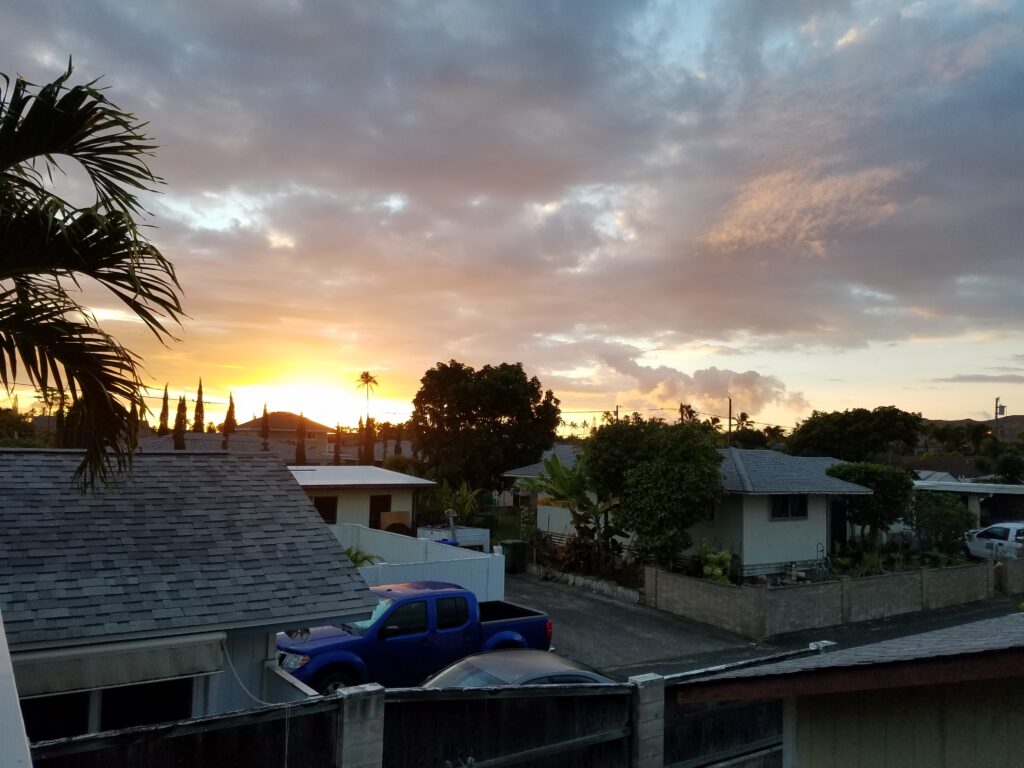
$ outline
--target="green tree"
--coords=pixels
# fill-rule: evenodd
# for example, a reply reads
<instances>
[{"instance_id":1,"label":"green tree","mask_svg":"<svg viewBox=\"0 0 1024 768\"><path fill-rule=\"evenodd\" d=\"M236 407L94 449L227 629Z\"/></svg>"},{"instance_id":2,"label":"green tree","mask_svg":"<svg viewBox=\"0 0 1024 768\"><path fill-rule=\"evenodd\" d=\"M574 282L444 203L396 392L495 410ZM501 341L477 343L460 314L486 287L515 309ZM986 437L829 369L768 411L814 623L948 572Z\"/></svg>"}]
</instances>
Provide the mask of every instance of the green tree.
<instances>
[{"instance_id":1,"label":"green tree","mask_svg":"<svg viewBox=\"0 0 1024 768\"><path fill-rule=\"evenodd\" d=\"M165 383L165 388L163 396L162 405L159 417L159 423L157 432L158 436L164 436L170 433L169 420L169 402L168 387Z\"/></svg>"},{"instance_id":2,"label":"green tree","mask_svg":"<svg viewBox=\"0 0 1024 768\"><path fill-rule=\"evenodd\" d=\"M368 417L365 422L361 422L359 438L360 438L359 458L358 460L360 465L371 466L375 465L375 442L376 432L374 419Z\"/></svg>"},{"instance_id":3,"label":"green tree","mask_svg":"<svg viewBox=\"0 0 1024 768\"><path fill-rule=\"evenodd\" d=\"M342 432L339 422L336 426L334 437L332 464L338 466L342 464L342 457L341 453L342 441Z\"/></svg>"},{"instance_id":4,"label":"green tree","mask_svg":"<svg viewBox=\"0 0 1024 768\"><path fill-rule=\"evenodd\" d=\"M695 522L710 519L723 494L721 471L720 437L706 424L691 422L670 425L655 421L656 427L647 429L640 461L632 462L625 474L625 487L616 513L617 525L634 533L634 547L640 554L669 567L675 554L693 543L688 530Z\"/></svg>"},{"instance_id":5,"label":"green tree","mask_svg":"<svg viewBox=\"0 0 1024 768\"><path fill-rule=\"evenodd\" d=\"M369 421L369 398L371 393L378 385L377 379L368 371L363 371L360 376L356 381L358 388L365 390L366 396L366 417Z\"/></svg>"},{"instance_id":6,"label":"green tree","mask_svg":"<svg viewBox=\"0 0 1024 768\"><path fill-rule=\"evenodd\" d=\"M938 551L950 556L954 556L960 553L964 544L964 533L974 525L974 517L964 502L957 494L928 491L916 491L913 495L913 526L923 549Z\"/></svg>"},{"instance_id":7,"label":"green tree","mask_svg":"<svg viewBox=\"0 0 1024 768\"><path fill-rule=\"evenodd\" d=\"M301 466L307 463L305 443L306 437L306 423L303 414L300 412L299 418L296 427L296 441L295 464Z\"/></svg>"},{"instance_id":8,"label":"green tree","mask_svg":"<svg viewBox=\"0 0 1024 768\"><path fill-rule=\"evenodd\" d=\"M173 445L175 450L186 450L185 436L187 429L187 406L185 397L182 395L179 400L173 430Z\"/></svg>"},{"instance_id":9,"label":"green tree","mask_svg":"<svg viewBox=\"0 0 1024 768\"><path fill-rule=\"evenodd\" d=\"M559 401L550 390L544 391L537 377L527 378L521 363L486 365L479 370L451 359L426 371L414 400L414 410L409 423L415 452L431 477L457 485L464 481L474 488L497 489L506 485L501 474L509 469L539 461L544 450L552 446L560 419Z\"/></svg>"},{"instance_id":10,"label":"green tree","mask_svg":"<svg viewBox=\"0 0 1024 768\"><path fill-rule=\"evenodd\" d=\"M193 433L200 433L204 432L205 418L205 409L203 399L203 392L202 381L200 377L198 388L197 398L194 410L194 417L192 429Z\"/></svg>"},{"instance_id":11,"label":"green tree","mask_svg":"<svg viewBox=\"0 0 1024 768\"><path fill-rule=\"evenodd\" d=\"M16 407L10 408L0 408L0 446L9 447L43 447L43 442L36 435L29 415L20 413Z\"/></svg>"},{"instance_id":12,"label":"green tree","mask_svg":"<svg viewBox=\"0 0 1024 768\"><path fill-rule=\"evenodd\" d=\"M1024 458L1018 448L1014 447L1006 450L995 460L994 467L995 472L1003 483L1016 484L1021 484L1024 480Z\"/></svg>"},{"instance_id":13,"label":"green tree","mask_svg":"<svg viewBox=\"0 0 1024 768\"><path fill-rule=\"evenodd\" d=\"M762 431L754 429L750 427L743 427L734 431L731 436L730 441L731 446L743 449L765 449L769 447L769 437Z\"/></svg>"},{"instance_id":14,"label":"green tree","mask_svg":"<svg viewBox=\"0 0 1024 768\"><path fill-rule=\"evenodd\" d=\"M827 469L828 475L871 489L872 495L846 497L847 516L850 522L861 527L861 538L870 548L877 546L878 534L902 519L909 518L914 488L910 475L902 469L886 465L860 462L837 464Z\"/></svg>"},{"instance_id":15,"label":"green tree","mask_svg":"<svg viewBox=\"0 0 1024 768\"><path fill-rule=\"evenodd\" d=\"M635 413L621 419L606 419L605 423L594 429L585 446L586 461L593 490L600 499L620 498L626 493L629 471L638 464L654 459L656 444L652 435L667 426L663 421L656 419L647 420ZM687 419L682 423L701 425L695 414L694 419Z\"/></svg>"},{"instance_id":16,"label":"green tree","mask_svg":"<svg viewBox=\"0 0 1024 768\"><path fill-rule=\"evenodd\" d=\"M880 406L870 411L863 408L831 412L814 411L810 417L799 424L787 440L787 449L791 454L801 456L831 456L848 462L891 461L893 455L909 453L917 443L923 428L920 414L906 412L892 406Z\"/></svg>"},{"instance_id":17,"label":"green tree","mask_svg":"<svg viewBox=\"0 0 1024 768\"><path fill-rule=\"evenodd\" d=\"M394 450L393 452L395 456L400 456L403 454L402 439L403 432L405 425L404 423L398 423L394 425L393 438L394 436Z\"/></svg>"},{"instance_id":18,"label":"green tree","mask_svg":"<svg viewBox=\"0 0 1024 768\"><path fill-rule=\"evenodd\" d=\"M85 488L129 468L137 439L130 423L130 405L145 409L138 358L99 326L94 316L71 291L86 283L106 289L162 341L170 338L165 323L177 321L182 311L177 280L171 263L143 236L139 220L145 213L136 195L161 183L145 163L156 148L135 116L119 109L91 84L66 86L72 72L70 62L66 72L48 85L35 86L18 77L0 97L0 382L9 390L20 373L38 388L54 388L76 407L79 439L86 453L75 477ZM87 173L96 197L95 203L80 208L54 192L48 181L62 172L60 158L73 161Z\"/></svg>"},{"instance_id":19,"label":"green tree","mask_svg":"<svg viewBox=\"0 0 1024 768\"><path fill-rule=\"evenodd\" d=\"M598 570L608 564L610 557L622 550L616 538L625 532L613 524L611 512L619 503L618 497L599 501L593 489L585 453L570 467L563 465L556 454L543 460L544 470L539 477L524 484L528 489L538 494L538 504L546 504L567 509L577 536L595 548Z\"/></svg>"},{"instance_id":20,"label":"green tree","mask_svg":"<svg viewBox=\"0 0 1024 768\"><path fill-rule=\"evenodd\" d=\"M223 424L222 430L225 435L233 434L237 429L237 423L235 411L235 405L233 401L233 393L229 393L229 403L224 423Z\"/></svg>"},{"instance_id":21,"label":"green tree","mask_svg":"<svg viewBox=\"0 0 1024 768\"><path fill-rule=\"evenodd\" d=\"M260 436L262 440L262 451L269 451L269 445L270 429L269 416L266 403L265 402L261 419L260 430Z\"/></svg>"}]
</instances>

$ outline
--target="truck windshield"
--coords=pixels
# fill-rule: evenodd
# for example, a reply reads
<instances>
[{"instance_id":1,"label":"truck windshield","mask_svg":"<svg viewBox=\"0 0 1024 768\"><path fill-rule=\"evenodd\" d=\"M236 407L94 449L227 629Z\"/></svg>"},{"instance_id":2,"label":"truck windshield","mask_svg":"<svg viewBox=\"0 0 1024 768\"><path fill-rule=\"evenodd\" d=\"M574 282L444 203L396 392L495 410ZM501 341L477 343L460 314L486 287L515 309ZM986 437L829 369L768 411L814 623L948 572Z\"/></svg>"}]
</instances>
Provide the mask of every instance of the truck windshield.
<instances>
[{"instance_id":1,"label":"truck windshield","mask_svg":"<svg viewBox=\"0 0 1024 768\"><path fill-rule=\"evenodd\" d=\"M385 597L381 597L371 616L366 620L344 624L342 628L354 634L362 636L387 610L393 604L393 600Z\"/></svg>"}]
</instances>

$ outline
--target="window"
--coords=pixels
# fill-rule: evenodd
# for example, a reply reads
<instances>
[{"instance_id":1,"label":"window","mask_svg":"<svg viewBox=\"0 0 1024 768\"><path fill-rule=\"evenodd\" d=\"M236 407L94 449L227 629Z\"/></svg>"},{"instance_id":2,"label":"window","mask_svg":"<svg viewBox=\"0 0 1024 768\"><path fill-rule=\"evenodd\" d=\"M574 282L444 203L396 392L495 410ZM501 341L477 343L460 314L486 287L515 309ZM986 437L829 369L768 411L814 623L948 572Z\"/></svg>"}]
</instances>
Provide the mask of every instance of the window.
<instances>
[{"instance_id":1,"label":"window","mask_svg":"<svg viewBox=\"0 0 1024 768\"><path fill-rule=\"evenodd\" d=\"M156 682L26 699L20 701L28 739L33 742L82 735L94 730L105 731L186 719L192 716L193 678L179 678Z\"/></svg>"},{"instance_id":2,"label":"window","mask_svg":"<svg viewBox=\"0 0 1024 768\"><path fill-rule=\"evenodd\" d=\"M1008 541L1010 529L1008 527L1000 526L994 526L979 532L975 537L979 539L990 539L1002 541Z\"/></svg>"},{"instance_id":3,"label":"window","mask_svg":"<svg viewBox=\"0 0 1024 768\"><path fill-rule=\"evenodd\" d=\"M425 632L427 628L427 607L425 601L419 601L399 606L386 621L386 637L395 637Z\"/></svg>"},{"instance_id":4,"label":"window","mask_svg":"<svg viewBox=\"0 0 1024 768\"><path fill-rule=\"evenodd\" d=\"M1024 543L1024 528L1017 528L1014 539L1018 543Z\"/></svg>"},{"instance_id":5,"label":"window","mask_svg":"<svg viewBox=\"0 0 1024 768\"><path fill-rule=\"evenodd\" d=\"M332 525L337 524L337 497L313 497L313 503L318 512L325 522Z\"/></svg>"},{"instance_id":6,"label":"window","mask_svg":"<svg viewBox=\"0 0 1024 768\"><path fill-rule=\"evenodd\" d=\"M793 494L793 495L771 496L771 509L770 516L772 520L801 519L806 519L808 515L807 508L807 496L803 495Z\"/></svg>"},{"instance_id":7,"label":"window","mask_svg":"<svg viewBox=\"0 0 1024 768\"><path fill-rule=\"evenodd\" d=\"M380 529L381 525L381 514L391 512L391 502L392 498L390 494L370 495L369 522L369 528Z\"/></svg>"},{"instance_id":8,"label":"window","mask_svg":"<svg viewBox=\"0 0 1024 768\"><path fill-rule=\"evenodd\" d=\"M437 598L435 605L438 629L449 629L464 626L468 620L468 605L465 597L453 597L451 598Z\"/></svg>"}]
</instances>

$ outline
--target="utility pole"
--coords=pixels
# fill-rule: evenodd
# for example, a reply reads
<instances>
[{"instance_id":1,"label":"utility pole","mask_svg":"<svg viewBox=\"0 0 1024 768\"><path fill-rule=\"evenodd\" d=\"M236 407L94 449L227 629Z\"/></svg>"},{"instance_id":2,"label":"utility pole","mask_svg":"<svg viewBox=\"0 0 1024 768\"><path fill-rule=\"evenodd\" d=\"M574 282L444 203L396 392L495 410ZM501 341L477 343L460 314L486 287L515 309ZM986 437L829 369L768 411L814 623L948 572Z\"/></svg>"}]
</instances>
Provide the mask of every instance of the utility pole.
<instances>
[{"instance_id":1,"label":"utility pole","mask_svg":"<svg viewBox=\"0 0 1024 768\"><path fill-rule=\"evenodd\" d=\"M619 420L619 411L620 407L617 403L615 409L615 421L618 422Z\"/></svg>"},{"instance_id":2,"label":"utility pole","mask_svg":"<svg viewBox=\"0 0 1024 768\"><path fill-rule=\"evenodd\" d=\"M1005 414L1005 410L1006 406L1000 404L1000 397L995 397L994 418L994 426L993 433L998 441L1000 438L998 420L1000 416Z\"/></svg>"},{"instance_id":3,"label":"utility pole","mask_svg":"<svg viewBox=\"0 0 1024 768\"><path fill-rule=\"evenodd\" d=\"M732 400L731 395L728 399L728 434L727 441L731 446L732 419Z\"/></svg>"}]
</instances>

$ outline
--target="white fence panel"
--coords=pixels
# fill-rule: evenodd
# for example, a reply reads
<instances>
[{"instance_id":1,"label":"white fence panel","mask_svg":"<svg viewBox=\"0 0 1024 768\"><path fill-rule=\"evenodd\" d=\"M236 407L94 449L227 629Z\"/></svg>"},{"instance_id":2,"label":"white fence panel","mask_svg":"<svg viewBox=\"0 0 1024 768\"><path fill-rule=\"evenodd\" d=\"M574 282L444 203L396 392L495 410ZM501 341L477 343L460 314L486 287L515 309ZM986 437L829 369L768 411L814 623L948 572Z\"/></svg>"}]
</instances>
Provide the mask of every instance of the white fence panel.
<instances>
[{"instance_id":1,"label":"white fence panel","mask_svg":"<svg viewBox=\"0 0 1024 768\"><path fill-rule=\"evenodd\" d=\"M505 560L503 555L487 554L377 530L354 524L328 526L343 546L356 548L382 561L358 569L369 586L412 581L441 581L457 584L473 592L480 601L504 599L504 582Z\"/></svg>"}]
</instances>

